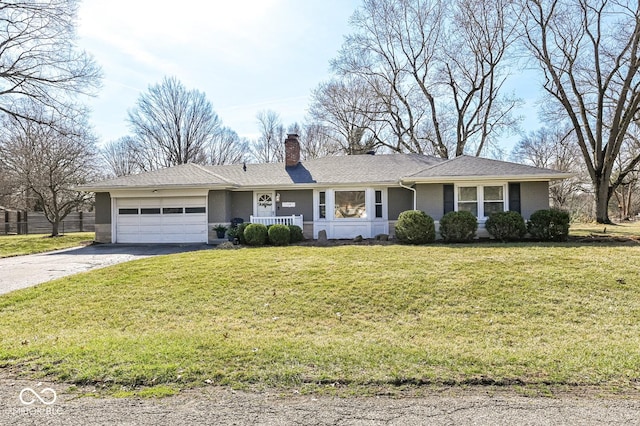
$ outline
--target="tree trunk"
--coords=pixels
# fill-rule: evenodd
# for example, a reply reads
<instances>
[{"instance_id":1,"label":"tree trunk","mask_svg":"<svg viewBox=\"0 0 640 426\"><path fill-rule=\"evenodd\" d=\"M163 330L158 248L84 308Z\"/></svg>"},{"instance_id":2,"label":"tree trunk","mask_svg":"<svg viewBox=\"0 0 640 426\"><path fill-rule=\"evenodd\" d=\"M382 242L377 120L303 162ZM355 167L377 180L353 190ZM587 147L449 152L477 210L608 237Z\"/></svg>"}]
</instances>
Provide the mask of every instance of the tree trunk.
<instances>
[{"instance_id":1,"label":"tree trunk","mask_svg":"<svg viewBox=\"0 0 640 426\"><path fill-rule=\"evenodd\" d=\"M55 237L59 235L59 221L55 220L52 223L52 230L51 237Z\"/></svg>"},{"instance_id":2,"label":"tree trunk","mask_svg":"<svg viewBox=\"0 0 640 426\"><path fill-rule=\"evenodd\" d=\"M595 189L596 211L596 219L597 223L607 224L611 223L608 214L608 207L611 194L608 179L603 179L601 178L596 181Z\"/></svg>"}]
</instances>

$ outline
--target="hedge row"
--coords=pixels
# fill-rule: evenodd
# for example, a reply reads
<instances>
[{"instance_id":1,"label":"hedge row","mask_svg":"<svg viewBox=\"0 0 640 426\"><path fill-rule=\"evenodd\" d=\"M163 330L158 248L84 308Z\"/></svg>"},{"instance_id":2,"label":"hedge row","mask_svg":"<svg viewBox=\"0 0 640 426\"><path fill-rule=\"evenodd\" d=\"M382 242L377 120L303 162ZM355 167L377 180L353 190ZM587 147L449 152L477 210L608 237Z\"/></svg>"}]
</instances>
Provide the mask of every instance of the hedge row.
<instances>
[{"instance_id":1,"label":"hedge row","mask_svg":"<svg viewBox=\"0 0 640 426\"><path fill-rule=\"evenodd\" d=\"M257 246L261 246L268 244L279 246L285 246L291 243L296 243L304 240L303 231L298 225L284 225L278 224L266 226L262 224L243 223L238 225L232 235L233 237L237 237L240 243L244 245Z\"/></svg>"},{"instance_id":2,"label":"hedge row","mask_svg":"<svg viewBox=\"0 0 640 426\"><path fill-rule=\"evenodd\" d=\"M570 218L568 213L555 209L535 211L527 223L518 212L500 212L492 214L487 220L485 225L488 233L497 240L504 241L515 241L522 240L528 232L533 239L544 241L566 241L568 237ZM435 240L435 231L434 220L423 212L415 210L401 212L395 227L396 238L402 243L409 244L426 244ZM439 232L444 242L470 242L476 237L477 227L477 219L472 213L465 211L447 212L440 220Z\"/></svg>"}]
</instances>

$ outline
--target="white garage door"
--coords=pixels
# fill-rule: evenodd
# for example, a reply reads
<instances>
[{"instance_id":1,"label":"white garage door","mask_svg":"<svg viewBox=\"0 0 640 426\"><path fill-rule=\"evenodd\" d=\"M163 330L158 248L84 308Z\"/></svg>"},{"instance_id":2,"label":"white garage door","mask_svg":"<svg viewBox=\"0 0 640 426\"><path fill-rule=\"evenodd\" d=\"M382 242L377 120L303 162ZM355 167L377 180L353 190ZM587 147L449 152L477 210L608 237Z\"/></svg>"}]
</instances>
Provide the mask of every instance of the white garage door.
<instances>
[{"instance_id":1,"label":"white garage door","mask_svg":"<svg viewBox=\"0 0 640 426\"><path fill-rule=\"evenodd\" d=\"M208 238L207 228L206 197L168 197L164 198L116 199L116 242L121 243L194 243L207 242Z\"/></svg>"}]
</instances>

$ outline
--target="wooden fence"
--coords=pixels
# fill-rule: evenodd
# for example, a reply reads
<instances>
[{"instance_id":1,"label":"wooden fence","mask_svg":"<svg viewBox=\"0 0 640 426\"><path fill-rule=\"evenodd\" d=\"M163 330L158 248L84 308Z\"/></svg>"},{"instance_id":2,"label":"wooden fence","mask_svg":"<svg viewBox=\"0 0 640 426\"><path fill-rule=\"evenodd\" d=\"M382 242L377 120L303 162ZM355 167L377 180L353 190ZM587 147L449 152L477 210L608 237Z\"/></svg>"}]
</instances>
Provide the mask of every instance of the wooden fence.
<instances>
[{"instance_id":1,"label":"wooden fence","mask_svg":"<svg viewBox=\"0 0 640 426\"><path fill-rule=\"evenodd\" d=\"M0 235L21 234L45 234L51 232L52 227L41 212L30 212L11 210L0 210ZM95 212L71 212L60 224L59 229L59 233L82 232L91 232L95 231Z\"/></svg>"}]
</instances>

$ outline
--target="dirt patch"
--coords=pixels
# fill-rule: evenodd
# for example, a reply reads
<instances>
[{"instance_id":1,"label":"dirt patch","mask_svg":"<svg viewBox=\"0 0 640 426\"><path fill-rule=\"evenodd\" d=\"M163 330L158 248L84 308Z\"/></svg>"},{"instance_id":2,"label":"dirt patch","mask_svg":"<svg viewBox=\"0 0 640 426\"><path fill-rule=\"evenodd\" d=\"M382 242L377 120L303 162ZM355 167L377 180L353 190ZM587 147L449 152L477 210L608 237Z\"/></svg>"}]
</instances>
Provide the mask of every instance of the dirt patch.
<instances>
[{"instance_id":1,"label":"dirt patch","mask_svg":"<svg viewBox=\"0 0 640 426\"><path fill-rule=\"evenodd\" d=\"M569 241L583 243L607 243L611 244L620 243L627 244L631 245L640 244L640 236L619 236L596 233L592 233L588 235L580 237L570 237Z\"/></svg>"}]
</instances>

